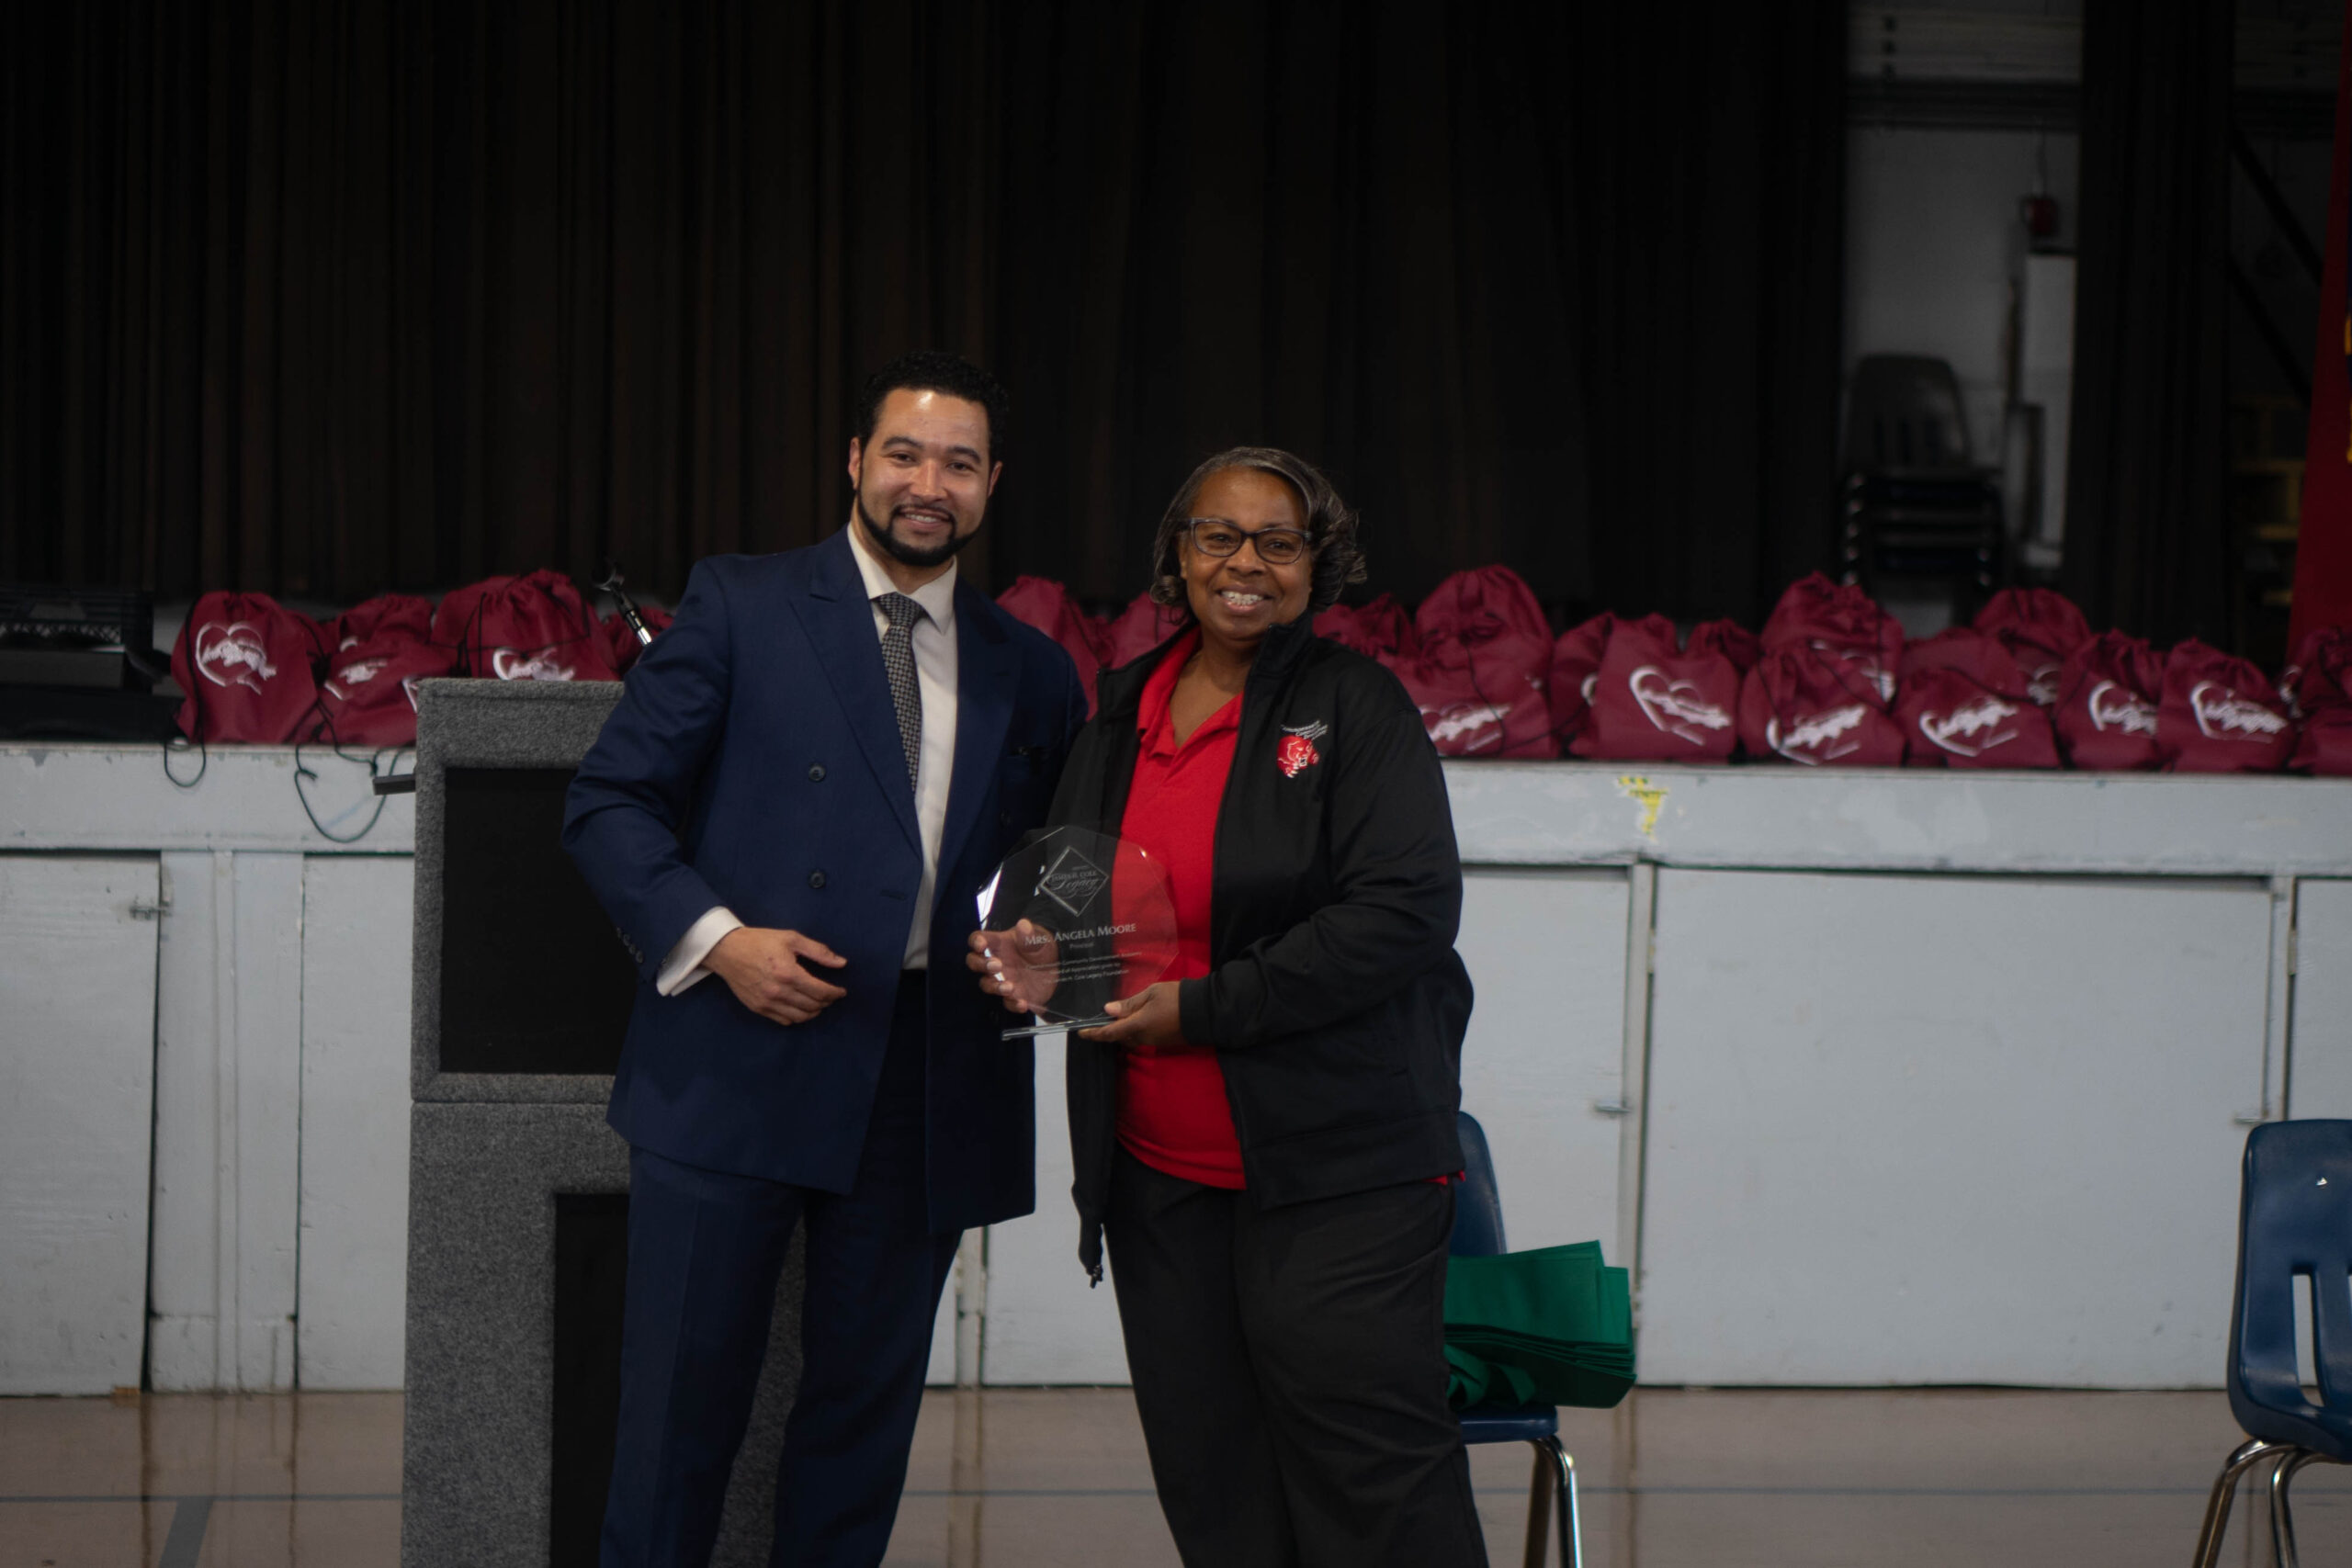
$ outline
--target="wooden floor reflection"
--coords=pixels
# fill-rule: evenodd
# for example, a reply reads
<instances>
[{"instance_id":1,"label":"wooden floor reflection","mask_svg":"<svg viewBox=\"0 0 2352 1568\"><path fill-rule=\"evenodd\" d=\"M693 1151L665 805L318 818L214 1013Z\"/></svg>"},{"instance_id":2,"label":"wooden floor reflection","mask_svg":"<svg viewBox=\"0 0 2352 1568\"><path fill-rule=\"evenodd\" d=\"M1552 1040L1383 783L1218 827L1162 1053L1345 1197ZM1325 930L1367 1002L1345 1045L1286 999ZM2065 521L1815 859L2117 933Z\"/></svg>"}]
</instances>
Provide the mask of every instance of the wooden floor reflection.
<instances>
[{"instance_id":1,"label":"wooden floor reflection","mask_svg":"<svg viewBox=\"0 0 2352 1568\"><path fill-rule=\"evenodd\" d=\"M2188 1560L2213 1470L2238 1438L2219 1393L2094 1393L2001 1391L1643 1391L1617 1412L1563 1415L1585 1496L1584 1554L1593 1568L1680 1568L1701 1564L2100 1568ZM389 1393L0 1401L0 1568L393 1568L399 1560L400 1397ZM1178 1562L1155 1502L1131 1398L1125 1390L994 1390L928 1393L888 1562L896 1568L1136 1568ZM2303 1560L2314 1567L2352 1562L2352 1472L2317 1465L2296 1483ZM1519 1448L1474 1450L1474 1475L1493 1562L1521 1562L1529 1460ZM2223 1561L2263 1564L2269 1552L2246 1526L2263 1516L2247 1497Z\"/></svg>"}]
</instances>

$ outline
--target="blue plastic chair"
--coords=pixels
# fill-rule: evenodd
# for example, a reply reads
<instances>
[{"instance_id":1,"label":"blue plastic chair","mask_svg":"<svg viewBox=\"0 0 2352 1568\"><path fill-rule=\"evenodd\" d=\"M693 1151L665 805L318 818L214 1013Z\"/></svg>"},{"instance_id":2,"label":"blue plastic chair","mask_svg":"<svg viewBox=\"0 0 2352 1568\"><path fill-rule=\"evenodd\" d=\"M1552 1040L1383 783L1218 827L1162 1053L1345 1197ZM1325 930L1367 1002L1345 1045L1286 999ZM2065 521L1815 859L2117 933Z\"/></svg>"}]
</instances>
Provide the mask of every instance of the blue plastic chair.
<instances>
[{"instance_id":1,"label":"blue plastic chair","mask_svg":"<svg viewBox=\"0 0 2352 1568\"><path fill-rule=\"evenodd\" d=\"M1465 1444L1525 1441L1535 1450L1524 1561L1525 1568L1544 1568L1548 1556L1547 1533L1555 1494L1557 1501L1562 1568L1582 1568L1575 1463L1557 1438L1557 1407L1549 1404L1510 1406L1487 1404L1460 1412L1460 1422ZM1458 1129L1464 1159L1464 1181L1459 1192L1449 1251L1454 1257L1487 1257L1506 1251L1498 1192L1489 1149L1481 1126L1468 1112L1458 1112Z\"/></svg>"},{"instance_id":2,"label":"blue plastic chair","mask_svg":"<svg viewBox=\"0 0 2352 1568\"><path fill-rule=\"evenodd\" d=\"M2198 1549L2197 1568L2213 1568L2241 1475L2265 1462L2272 1463L2270 1519L2274 1551L2282 1568L2296 1568L2297 1557L2288 1489L2296 1472L2316 1460L2352 1464L2352 1121L2314 1119L2266 1123L2249 1134L2244 1156L2238 1268L2229 1348L2227 1387L2233 1414L2250 1440L2229 1455L2212 1489ZM2314 1358L2321 1404L2312 1404L2299 1380L2294 1302L2298 1276L2312 1280Z\"/></svg>"}]
</instances>

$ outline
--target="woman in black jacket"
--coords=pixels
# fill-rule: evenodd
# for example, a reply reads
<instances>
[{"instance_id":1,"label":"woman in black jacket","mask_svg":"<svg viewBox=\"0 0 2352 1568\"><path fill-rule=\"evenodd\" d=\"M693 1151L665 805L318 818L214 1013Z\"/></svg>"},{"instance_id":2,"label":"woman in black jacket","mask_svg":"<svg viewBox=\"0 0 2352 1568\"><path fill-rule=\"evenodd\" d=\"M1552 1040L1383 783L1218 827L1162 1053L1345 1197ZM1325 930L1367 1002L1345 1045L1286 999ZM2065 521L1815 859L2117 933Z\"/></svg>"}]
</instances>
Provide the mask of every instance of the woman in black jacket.
<instances>
[{"instance_id":1,"label":"woman in black jacket","mask_svg":"<svg viewBox=\"0 0 2352 1568\"><path fill-rule=\"evenodd\" d=\"M1074 744L1049 818L1135 840L1169 869L1182 952L1170 976L1109 1008L1116 1021L1080 1032L1066 1052L1081 1261L1098 1281L1106 1235L1131 1373L1160 1502L1185 1562L1200 1567L1484 1563L1460 1429L1447 1404L1442 1306L1457 1172L1458 1061L1472 987L1455 952L1462 882L1444 781L1415 704L1378 663L1312 634L1311 616L1363 575L1351 513L1319 472L1287 452L1241 447L1208 459L1182 486L1159 527L1154 599L1189 611L1191 624L1159 649L1100 679L1098 713ZM1026 1010L1017 982L986 950L1003 942L977 932L970 962L1010 1009Z\"/></svg>"}]
</instances>

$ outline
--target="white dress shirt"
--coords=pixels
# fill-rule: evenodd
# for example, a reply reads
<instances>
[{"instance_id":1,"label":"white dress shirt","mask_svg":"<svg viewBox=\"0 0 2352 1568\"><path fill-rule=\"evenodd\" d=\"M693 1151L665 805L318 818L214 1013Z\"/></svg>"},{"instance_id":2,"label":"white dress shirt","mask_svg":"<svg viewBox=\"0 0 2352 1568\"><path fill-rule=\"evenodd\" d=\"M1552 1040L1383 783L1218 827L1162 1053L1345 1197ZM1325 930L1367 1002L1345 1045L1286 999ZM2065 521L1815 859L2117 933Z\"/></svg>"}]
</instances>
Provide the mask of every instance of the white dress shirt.
<instances>
[{"instance_id":1,"label":"white dress shirt","mask_svg":"<svg viewBox=\"0 0 2352 1568\"><path fill-rule=\"evenodd\" d=\"M926 612L911 627L910 641L922 699L922 735L916 794L916 811L922 849L922 869L902 963L905 968L927 968L929 929L954 760L957 716L958 654L954 616L955 563L945 571L909 595ZM663 996L676 995L708 976L703 961L724 936L745 924L724 906L715 906L698 919L668 953L657 980L657 990ZM888 616L877 601L898 590L855 522L846 528L871 608L877 641L888 629Z\"/></svg>"}]
</instances>

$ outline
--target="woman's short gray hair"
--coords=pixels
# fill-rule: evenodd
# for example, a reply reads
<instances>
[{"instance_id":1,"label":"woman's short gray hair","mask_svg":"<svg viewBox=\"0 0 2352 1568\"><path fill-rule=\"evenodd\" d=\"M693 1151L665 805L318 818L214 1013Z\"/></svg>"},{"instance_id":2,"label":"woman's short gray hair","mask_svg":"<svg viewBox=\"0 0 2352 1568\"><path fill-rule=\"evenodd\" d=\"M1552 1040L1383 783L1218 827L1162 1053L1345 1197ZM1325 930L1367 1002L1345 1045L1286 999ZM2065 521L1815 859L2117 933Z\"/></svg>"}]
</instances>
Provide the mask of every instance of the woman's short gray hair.
<instances>
[{"instance_id":1,"label":"woman's short gray hair","mask_svg":"<svg viewBox=\"0 0 2352 1568\"><path fill-rule=\"evenodd\" d=\"M1325 477L1311 464L1286 450L1260 446L1238 446L1215 455L1197 467L1176 492L1160 522L1153 547L1154 580L1149 592L1154 603L1181 609L1188 606L1181 555L1185 528L1202 488L1214 474L1234 468L1250 468L1283 479L1298 494L1305 508L1312 564L1309 614L1319 612L1336 603L1346 585L1365 581L1366 572L1357 540L1357 517Z\"/></svg>"}]
</instances>

